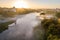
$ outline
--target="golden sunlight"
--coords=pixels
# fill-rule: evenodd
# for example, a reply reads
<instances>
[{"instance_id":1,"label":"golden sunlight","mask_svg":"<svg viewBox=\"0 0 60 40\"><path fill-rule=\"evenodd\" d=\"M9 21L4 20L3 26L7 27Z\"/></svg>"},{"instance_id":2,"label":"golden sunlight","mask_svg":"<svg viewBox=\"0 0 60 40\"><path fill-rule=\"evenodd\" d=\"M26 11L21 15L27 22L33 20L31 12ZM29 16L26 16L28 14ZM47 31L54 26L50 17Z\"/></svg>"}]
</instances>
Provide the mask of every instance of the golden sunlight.
<instances>
[{"instance_id":1,"label":"golden sunlight","mask_svg":"<svg viewBox=\"0 0 60 40\"><path fill-rule=\"evenodd\" d=\"M16 2L15 2L13 6L15 6L17 8L28 8L28 6L26 2L24 1L18 1Z\"/></svg>"}]
</instances>

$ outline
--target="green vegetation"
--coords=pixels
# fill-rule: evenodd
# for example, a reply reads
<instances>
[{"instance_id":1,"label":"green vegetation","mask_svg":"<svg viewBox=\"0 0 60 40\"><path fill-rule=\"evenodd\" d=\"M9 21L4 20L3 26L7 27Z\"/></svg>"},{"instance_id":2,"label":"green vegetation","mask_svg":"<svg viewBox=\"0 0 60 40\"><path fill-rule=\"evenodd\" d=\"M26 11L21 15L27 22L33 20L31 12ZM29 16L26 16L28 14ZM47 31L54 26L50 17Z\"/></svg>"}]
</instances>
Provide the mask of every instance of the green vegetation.
<instances>
[{"instance_id":1,"label":"green vegetation","mask_svg":"<svg viewBox=\"0 0 60 40\"><path fill-rule=\"evenodd\" d=\"M14 17L16 15L27 14L32 12L36 12L35 11L34 9L30 9L20 8L15 8L16 12L12 11L12 8L1 8L0 11L0 16L5 17Z\"/></svg>"},{"instance_id":2,"label":"green vegetation","mask_svg":"<svg viewBox=\"0 0 60 40\"><path fill-rule=\"evenodd\" d=\"M57 18L60 18L60 12L57 12L56 15Z\"/></svg>"},{"instance_id":3,"label":"green vegetation","mask_svg":"<svg viewBox=\"0 0 60 40\"><path fill-rule=\"evenodd\" d=\"M12 17L17 14L14 13L16 12L4 12L0 14L4 17Z\"/></svg>"},{"instance_id":4,"label":"green vegetation","mask_svg":"<svg viewBox=\"0 0 60 40\"><path fill-rule=\"evenodd\" d=\"M60 23L58 23L58 20L50 19L46 19L42 21L42 25L45 29L45 32L46 36L45 40L60 40Z\"/></svg>"},{"instance_id":5,"label":"green vegetation","mask_svg":"<svg viewBox=\"0 0 60 40\"><path fill-rule=\"evenodd\" d=\"M21 9L16 9L16 13L19 15L23 14L27 14L32 12L36 12L35 11L34 9L29 9L21 8L23 9L19 8Z\"/></svg>"},{"instance_id":6,"label":"green vegetation","mask_svg":"<svg viewBox=\"0 0 60 40\"><path fill-rule=\"evenodd\" d=\"M55 17L58 17L56 18L51 19L53 18L50 19L46 19L42 20L41 25L42 28L39 27L41 26L36 26L34 29L34 33L35 35L34 36L36 40L60 40L60 12L56 12L58 13L51 11L53 12L49 11L51 12L47 11L46 13L51 14L53 15L54 13Z\"/></svg>"},{"instance_id":7,"label":"green vegetation","mask_svg":"<svg viewBox=\"0 0 60 40\"><path fill-rule=\"evenodd\" d=\"M7 11L4 11L0 12L1 17L5 17L5 18L9 17L13 17L17 14L15 12Z\"/></svg>"},{"instance_id":8,"label":"green vegetation","mask_svg":"<svg viewBox=\"0 0 60 40\"><path fill-rule=\"evenodd\" d=\"M46 19L41 22L41 27L40 27L40 25L37 26L34 28L34 38L35 38L35 40L60 40L60 24L59 22L58 19L55 20L55 19ZM42 27L42 28L41 28Z\"/></svg>"},{"instance_id":9,"label":"green vegetation","mask_svg":"<svg viewBox=\"0 0 60 40\"><path fill-rule=\"evenodd\" d=\"M8 21L10 22L0 23L0 33L7 29L8 29L8 25L14 22L15 21Z\"/></svg>"}]
</instances>

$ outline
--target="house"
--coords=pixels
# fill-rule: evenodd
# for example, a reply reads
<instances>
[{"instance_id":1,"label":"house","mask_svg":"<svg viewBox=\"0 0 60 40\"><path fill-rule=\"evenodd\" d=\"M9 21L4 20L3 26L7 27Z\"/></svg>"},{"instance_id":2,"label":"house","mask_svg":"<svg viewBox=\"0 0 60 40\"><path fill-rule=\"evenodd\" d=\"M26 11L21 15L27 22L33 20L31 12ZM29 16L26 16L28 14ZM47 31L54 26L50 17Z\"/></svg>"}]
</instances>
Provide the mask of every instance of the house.
<instances>
[{"instance_id":1,"label":"house","mask_svg":"<svg viewBox=\"0 0 60 40\"><path fill-rule=\"evenodd\" d=\"M3 11L12 12L16 12L16 8L14 7L12 8L3 8L2 7Z\"/></svg>"}]
</instances>

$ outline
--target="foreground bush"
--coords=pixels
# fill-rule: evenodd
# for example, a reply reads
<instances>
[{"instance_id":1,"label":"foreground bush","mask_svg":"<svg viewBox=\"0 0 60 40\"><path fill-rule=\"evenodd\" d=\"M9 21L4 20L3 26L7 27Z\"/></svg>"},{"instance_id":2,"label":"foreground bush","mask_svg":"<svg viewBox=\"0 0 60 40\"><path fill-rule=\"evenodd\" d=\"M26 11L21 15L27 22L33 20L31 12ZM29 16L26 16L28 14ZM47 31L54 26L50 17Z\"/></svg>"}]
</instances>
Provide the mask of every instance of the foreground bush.
<instances>
[{"instance_id":1,"label":"foreground bush","mask_svg":"<svg viewBox=\"0 0 60 40\"><path fill-rule=\"evenodd\" d=\"M42 21L42 25L45 29L45 32L46 36L45 40L60 40L60 23L58 23L58 20L50 19L46 19Z\"/></svg>"}]
</instances>

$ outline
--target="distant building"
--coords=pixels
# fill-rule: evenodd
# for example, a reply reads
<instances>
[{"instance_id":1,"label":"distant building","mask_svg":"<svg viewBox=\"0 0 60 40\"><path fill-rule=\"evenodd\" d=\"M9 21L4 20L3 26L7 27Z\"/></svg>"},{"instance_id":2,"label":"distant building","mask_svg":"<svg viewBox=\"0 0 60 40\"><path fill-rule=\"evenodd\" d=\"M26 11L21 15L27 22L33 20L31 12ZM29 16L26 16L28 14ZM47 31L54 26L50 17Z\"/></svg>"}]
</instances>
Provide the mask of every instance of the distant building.
<instances>
[{"instance_id":1,"label":"distant building","mask_svg":"<svg viewBox=\"0 0 60 40\"><path fill-rule=\"evenodd\" d=\"M15 12L16 12L16 8L14 7L9 10Z\"/></svg>"},{"instance_id":2,"label":"distant building","mask_svg":"<svg viewBox=\"0 0 60 40\"><path fill-rule=\"evenodd\" d=\"M16 8L14 7L12 8L3 8L2 7L3 11L12 12L16 12Z\"/></svg>"}]
</instances>

